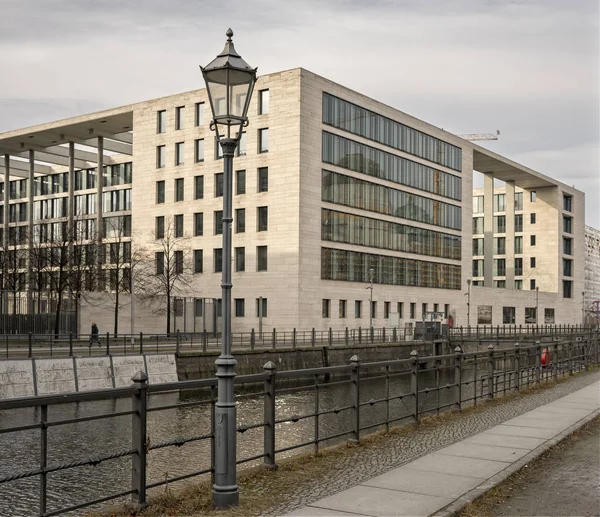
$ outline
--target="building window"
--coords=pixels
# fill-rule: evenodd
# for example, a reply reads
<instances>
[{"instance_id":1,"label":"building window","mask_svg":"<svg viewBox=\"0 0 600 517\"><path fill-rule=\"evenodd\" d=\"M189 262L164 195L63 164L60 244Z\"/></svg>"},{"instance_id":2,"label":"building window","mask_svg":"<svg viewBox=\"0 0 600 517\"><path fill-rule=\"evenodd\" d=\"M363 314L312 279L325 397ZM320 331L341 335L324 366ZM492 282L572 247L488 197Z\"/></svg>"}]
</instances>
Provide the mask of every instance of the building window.
<instances>
[{"instance_id":1,"label":"building window","mask_svg":"<svg viewBox=\"0 0 600 517\"><path fill-rule=\"evenodd\" d=\"M235 250L235 271L238 272L244 272L245 270L245 247L236 247Z\"/></svg>"},{"instance_id":2,"label":"building window","mask_svg":"<svg viewBox=\"0 0 600 517\"><path fill-rule=\"evenodd\" d=\"M530 268L536 268L536 257L530 257Z\"/></svg>"},{"instance_id":3,"label":"building window","mask_svg":"<svg viewBox=\"0 0 600 517\"><path fill-rule=\"evenodd\" d=\"M215 136L215 159L218 160L223 158L223 149L219 142Z\"/></svg>"},{"instance_id":4,"label":"building window","mask_svg":"<svg viewBox=\"0 0 600 517\"><path fill-rule=\"evenodd\" d=\"M523 258L515 258L515 276L522 276L523 274Z\"/></svg>"},{"instance_id":5,"label":"building window","mask_svg":"<svg viewBox=\"0 0 600 517\"><path fill-rule=\"evenodd\" d=\"M164 168L166 163L166 146L164 145L160 145L162 146L157 146L156 151L157 149L156 156L156 162L157 160L156 167L159 168Z\"/></svg>"},{"instance_id":6,"label":"building window","mask_svg":"<svg viewBox=\"0 0 600 517\"><path fill-rule=\"evenodd\" d=\"M523 232L523 216L522 214L519 214L515 215L515 232Z\"/></svg>"},{"instance_id":7,"label":"building window","mask_svg":"<svg viewBox=\"0 0 600 517\"><path fill-rule=\"evenodd\" d=\"M515 324L516 322L516 308L514 307L503 307L503 324Z\"/></svg>"},{"instance_id":8,"label":"building window","mask_svg":"<svg viewBox=\"0 0 600 517\"><path fill-rule=\"evenodd\" d=\"M269 132L268 128L263 128L258 130L258 153L264 153L269 151Z\"/></svg>"},{"instance_id":9,"label":"building window","mask_svg":"<svg viewBox=\"0 0 600 517\"><path fill-rule=\"evenodd\" d=\"M156 240L164 238L164 216L160 216L155 218L155 236Z\"/></svg>"},{"instance_id":10,"label":"building window","mask_svg":"<svg viewBox=\"0 0 600 517\"><path fill-rule=\"evenodd\" d=\"M482 217L476 217L474 218L473 219L473 234L483 234L484 232L484 218Z\"/></svg>"},{"instance_id":11,"label":"building window","mask_svg":"<svg viewBox=\"0 0 600 517\"><path fill-rule=\"evenodd\" d=\"M214 234L217 235L222 235L223 233L223 212L224 211L220 210L214 212Z\"/></svg>"},{"instance_id":12,"label":"building window","mask_svg":"<svg viewBox=\"0 0 600 517\"><path fill-rule=\"evenodd\" d=\"M200 126L204 124L204 102L200 102L195 104L195 124L196 126Z\"/></svg>"},{"instance_id":13,"label":"building window","mask_svg":"<svg viewBox=\"0 0 600 517\"><path fill-rule=\"evenodd\" d=\"M506 238L504 237L495 237L493 243L494 247L493 251L495 255L505 255L506 253Z\"/></svg>"},{"instance_id":14,"label":"building window","mask_svg":"<svg viewBox=\"0 0 600 517\"><path fill-rule=\"evenodd\" d=\"M530 191L530 202L536 202L537 198L536 191Z\"/></svg>"},{"instance_id":15,"label":"building window","mask_svg":"<svg viewBox=\"0 0 600 517\"><path fill-rule=\"evenodd\" d=\"M215 181L215 197L222 197L223 195L223 173L218 173L214 175Z\"/></svg>"},{"instance_id":16,"label":"building window","mask_svg":"<svg viewBox=\"0 0 600 517\"><path fill-rule=\"evenodd\" d=\"M175 180L175 202L179 202L184 201L184 179L182 178L178 178L176 179Z\"/></svg>"},{"instance_id":17,"label":"building window","mask_svg":"<svg viewBox=\"0 0 600 517\"><path fill-rule=\"evenodd\" d=\"M536 237L535 235L531 235L530 238L530 246L535 246L536 244Z\"/></svg>"},{"instance_id":18,"label":"building window","mask_svg":"<svg viewBox=\"0 0 600 517\"><path fill-rule=\"evenodd\" d=\"M180 142L175 144L175 164L176 166L181 165L184 163L184 142Z\"/></svg>"},{"instance_id":19,"label":"building window","mask_svg":"<svg viewBox=\"0 0 600 517\"><path fill-rule=\"evenodd\" d=\"M267 271L267 246L257 246L257 271Z\"/></svg>"},{"instance_id":20,"label":"building window","mask_svg":"<svg viewBox=\"0 0 600 517\"><path fill-rule=\"evenodd\" d=\"M174 216L175 224L175 238L182 238L184 233L184 219L182 214L179 214Z\"/></svg>"},{"instance_id":21,"label":"building window","mask_svg":"<svg viewBox=\"0 0 600 517\"><path fill-rule=\"evenodd\" d=\"M370 304L371 314L370 312L371 318L375 319L377 316L376 317L377 311L377 303L376 301L372 301Z\"/></svg>"},{"instance_id":22,"label":"building window","mask_svg":"<svg viewBox=\"0 0 600 517\"><path fill-rule=\"evenodd\" d=\"M384 304L384 319L389 319L390 309L391 303L387 301L385 301Z\"/></svg>"},{"instance_id":23,"label":"building window","mask_svg":"<svg viewBox=\"0 0 600 517\"><path fill-rule=\"evenodd\" d=\"M476 259L472 261L472 276L475 277L483 277L484 275L484 260L482 259Z\"/></svg>"},{"instance_id":24,"label":"building window","mask_svg":"<svg viewBox=\"0 0 600 517\"><path fill-rule=\"evenodd\" d=\"M194 273L202 273L203 271L203 250L199 249L198 251L198 249L193 251L194 255L193 257L194 259Z\"/></svg>"},{"instance_id":25,"label":"building window","mask_svg":"<svg viewBox=\"0 0 600 517\"><path fill-rule=\"evenodd\" d=\"M244 317L245 315L245 299L239 299L239 298L234 300L235 304L235 316L238 317Z\"/></svg>"},{"instance_id":26,"label":"building window","mask_svg":"<svg viewBox=\"0 0 600 517\"><path fill-rule=\"evenodd\" d=\"M235 214L235 229L236 233L244 233L245 231L245 209L241 208L242 209L236 209Z\"/></svg>"},{"instance_id":27,"label":"building window","mask_svg":"<svg viewBox=\"0 0 600 517\"><path fill-rule=\"evenodd\" d=\"M262 192L267 192L268 190L268 169L267 167L263 167L258 169L258 183L257 190L259 193Z\"/></svg>"},{"instance_id":28,"label":"building window","mask_svg":"<svg viewBox=\"0 0 600 517\"><path fill-rule=\"evenodd\" d=\"M428 312L428 304L426 303L422 303L422 311L421 315L423 320L425 320L426 313Z\"/></svg>"},{"instance_id":29,"label":"building window","mask_svg":"<svg viewBox=\"0 0 600 517\"><path fill-rule=\"evenodd\" d=\"M339 318L346 318L347 316L347 301L345 300L339 300L339 308L338 312Z\"/></svg>"},{"instance_id":30,"label":"building window","mask_svg":"<svg viewBox=\"0 0 600 517\"><path fill-rule=\"evenodd\" d=\"M494 233L506 233L506 217L504 216L495 216L494 219Z\"/></svg>"},{"instance_id":31,"label":"building window","mask_svg":"<svg viewBox=\"0 0 600 517\"><path fill-rule=\"evenodd\" d=\"M439 313L439 305L438 303L434 303L433 306L433 312L437 313L438 311Z\"/></svg>"},{"instance_id":32,"label":"building window","mask_svg":"<svg viewBox=\"0 0 600 517\"><path fill-rule=\"evenodd\" d=\"M256 313L257 317L267 317L267 298L257 298L256 301Z\"/></svg>"},{"instance_id":33,"label":"building window","mask_svg":"<svg viewBox=\"0 0 600 517\"><path fill-rule=\"evenodd\" d=\"M523 288L523 280L515 280L514 283L514 289L517 290L522 290Z\"/></svg>"},{"instance_id":34,"label":"building window","mask_svg":"<svg viewBox=\"0 0 600 517\"><path fill-rule=\"evenodd\" d=\"M506 210L506 195L504 194L495 194L493 198L493 211L496 212L505 212Z\"/></svg>"},{"instance_id":35,"label":"building window","mask_svg":"<svg viewBox=\"0 0 600 517\"><path fill-rule=\"evenodd\" d=\"M270 100L269 95L269 91L270 90L266 89L264 90L260 90L259 93L259 110L258 114L261 115L270 113L269 112L269 102Z\"/></svg>"},{"instance_id":36,"label":"building window","mask_svg":"<svg viewBox=\"0 0 600 517\"><path fill-rule=\"evenodd\" d=\"M397 302L397 311L399 319L403 319L403 302Z\"/></svg>"},{"instance_id":37,"label":"building window","mask_svg":"<svg viewBox=\"0 0 600 517\"><path fill-rule=\"evenodd\" d=\"M514 196L515 206L515 210L523 210L523 192L515 192L515 198Z\"/></svg>"},{"instance_id":38,"label":"building window","mask_svg":"<svg viewBox=\"0 0 600 517\"><path fill-rule=\"evenodd\" d=\"M563 195L563 208L565 211L572 212L572 196L568 195Z\"/></svg>"},{"instance_id":39,"label":"building window","mask_svg":"<svg viewBox=\"0 0 600 517\"><path fill-rule=\"evenodd\" d=\"M157 181L156 184L156 202L157 204L161 204L165 202L165 181Z\"/></svg>"},{"instance_id":40,"label":"building window","mask_svg":"<svg viewBox=\"0 0 600 517\"><path fill-rule=\"evenodd\" d=\"M179 250L174 252L175 272L177 274L183 274L184 270L184 260L183 251Z\"/></svg>"},{"instance_id":41,"label":"building window","mask_svg":"<svg viewBox=\"0 0 600 517\"><path fill-rule=\"evenodd\" d=\"M196 139L195 142L195 156L194 158L196 163L203 162L204 160L204 139Z\"/></svg>"},{"instance_id":42,"label":"building window","mask_svg":"<svg viewBox=\"0 0 600 517\"><path fill-rule=\"evenodd\" d=\"M257 207L257 232L268 231L268 207L264 206L265 207Z\"/></svg>"},{"instance_id":43,"label":"building window","mask_svg":"<svg viewBox=\"0 0 600 517\"><path fill-rule=\"evenodd\" d=\"M165 133L166 131L166 110L161 110L157 112L157 133Z\"/></svg>"},{"instance_id":44,"label":"building window","mask_svg":"<svg viewBox=\"0 0 600 517\"><path fill-rule=\"evenodd\" d=\"M570 280L563 280L563 297L566 298L572 298L572 281Z\"/></svg>"},{"instance_id":45,"label":"building window","mask_svg":"<svg viewBox=\"0 0 600 517\"><path fill-rule=\"evenodd\" d=\"M555 322L555 309L553 308L545 308L544 315L544 323L547 324L554 324Z\"/></svg>"},{"instance_id":46,"label":"building window","mask_svg":"<svg viewBox=\"0 0 600 517\"><path fill-rule=\"evenodd\" d=\"M412 302L410 304L410 318L408 319L415 319L416 317L416 303Z\"/></svg>"},{"instance_id":47,"label":"building window","mask_svg":"<svg viewBox=\"0 0 600 517\"><path fill-rule=\"evenodd\" d=\"M473 239L473 256L480 256L484 255L484 239L480 238L476 238L478 239Z\"/></svg>"},{"instance_id":48,"label":"building window","mask_svg":"<svg viewBox=\"0 0 600 517\"><path fill-rule=\"evenodd\" d=\"M202 199L204 196L204 177L202 176L195 176L194 187L194 199L199 200L197 199Z\"/></svg>"},{"instance_id":49,"label":"building window","mask_svg":"<svg viewBox=\"0 0 600 517\"><path fill-rule=\"evenodd\" d=\"M355 308L354 312L355 314L355 318L360 318L363 316L361 315L362 309L362 301L358 300L356 300L355 303Z\"/></svg>"},{"instance_id":50,"label":"building window","mask_svg":"<svg viewBox=\"0 0 600 517\"><path fill-rule=\"evenodd\" d=\"M222 271L222 261L223 257L222 252L222 248L217 248L213 250L213 252L214 272L217 273Z\"/></svg>"},{"instance_id":51,"label":"building window","mask_svg":"<svg viewBox=\"0 0 600 517\"><path fill-rule=\"evenodd\" d=\"M244 170L237 170L236 173L236 195L246 194L246 171Z\"/></svg>"},{"instance_id":52,"label":"building window","mask_svg":"<svg viewBox=\"0 0 600 517\"><path fill-rule=\"evenodd\" d=\"M536 324L537 320L537 311L536 307L526 307L525 310L525 324Z\"/></svg>"},{"instance_id":53,"label":"building window","mask_svg":"<svg viewBox=\"0 0 600 517\"><path fill-rule=\"evenodd\" d=\"M202 236L203 234L203 213L194 213L194 236Z\"/></svg>"},{"instance_id":54,"label":"building window","mask_svg":"<svg viewBox=\"0 0 600 517\"><path fill-rule=\"evenodd\" d=\"M563 276L566 276L571 277L572 275L572 265L573 261L570 259L563 259Z\"/></svg>"},{"instance_id":55,"label":"building window","mask_svg":"<svg viewBox=\"0 0 600 517\"><path fill-rule=\"evenodd\" d=\"M536 213L531 213L530 216L530 224L536 224Z\"/></svg>"},{"instance_id":56,"label":"building window","mask_svg":"<svg viewBox=\"0 0 600 517\"><path fill-rule=\"evenodd\" d=\"M156 275L160 275L164 274L164 252L156 252L155 255L155 271Z\"/></svg>"},{"instance_id":57,"label":"building window","mask_svg":"<svg viewBox=\"0 0 600 517\"><path fill-rule=\"evenodd\" d=\"M563 254L568 255L572 255L572 239L570 238L563 237Z\"/></svg>"},{"instance_id":58,"label":"building window","mask_svg":"<svg viewBox=\"0 0 600 517\"><path fill-rule=\"evenodd\" d=\"M180 106L175 108L175 128L176 130L180 130L184 128L184 115L185 111L183 106Z\"/></svg>"},{"instance_id":59,"label":"building window","mask_svg":"<svg viewBox=\"0 0 600 517\"><path fill-rule=\"evenodd\" d=\"M484 196L474 196L473 199L473 214L480 214L484 213Z\"/></svg>"},{"instance_id":60,"label":"building window","mask_svg":"<svg viewBox=\"0 0 600 517\"><path fill-rule=\"evenodd\" d=\"M523 252L523 237L518 235L515 239L514 243L515 249L514 253L517 254L522 254Z\"/></svg>"},{"instance_id":61,"label":"building window","mask_svg":"<svg viewBox=\"0 0 600 517\"><path fill-rule=\"evenodd\" d=\"M330 299L322 299L322 317L325 318L330 318Z\"/></svg>"},{"instance_id":62,"label":"building window","mask_svg":"<svg viewBox=\"0 0 600 517\"><path fill-rule=\"evenodd\" d=\"M563 231L566 233L572 233L572 217L567 216L563 216Z\"/></svg>"},{"instance_id":63,"label":"building window","mask_svg":"<svg viewBox=\"0 0 600 517\"><path fill-rule=\"evenodd\" d=\"M506 288L506 281L504 280L493 280L493 287L496 288Z\"/></svg>"},{"instance_id":64,"label":"building window","mask_svg":"<svg viewBox=\"0 0 600 517\"><path fill-rule=\"evenodd\" d=\"M246 136L246 132L243 132L240 138L237 148L237 155L240 156L245 156L247 153L247 146L246 142L247 142Z\"/></svg>"},{"instance_id":65,"label":"building window","mask_svg":"<svg viewBox=\"0 0 600 517\"><path fill-rule=\"evenodd\" d=\"M535 290L536 288L536 280L534 279L530 279L530 290Z\"/></svg>"},{"instance_id":66,"label":"building window","mask_svg":"<svg viewBox=\"0 0 600 517\"><path fill-rule=\"evenodd\" d=\"M444 304L444 318L447 319L448 319L449 315L450 305L448 304Z\"/></svg>"}]
</instances>

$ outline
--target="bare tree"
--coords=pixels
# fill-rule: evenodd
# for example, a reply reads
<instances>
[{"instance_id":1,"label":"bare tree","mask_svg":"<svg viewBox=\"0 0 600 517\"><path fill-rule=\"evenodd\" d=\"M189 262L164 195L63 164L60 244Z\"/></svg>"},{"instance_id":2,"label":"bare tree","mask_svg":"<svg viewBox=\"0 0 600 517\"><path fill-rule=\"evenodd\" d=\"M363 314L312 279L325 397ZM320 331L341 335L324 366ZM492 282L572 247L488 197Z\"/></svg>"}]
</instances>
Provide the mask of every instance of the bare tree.
<instances>
[{"instance_id":1,"label":"bare tree","mask_svg":"<svg viewBox=\"0 0 600 517\"><path fill-rule=\"evenodd\" d=\"M139 286L142 299L151 302L156 314L166 314L166 333L171 334L171 317L174 309L173 298L187 294L191 291L192 271L190 264L191 260L191 251L188 238L177 236L174 220L169 219L161 235L156 236L156 249L145 253L139 265L140 274L144 276L144 281Z\"/></svg>"},{"instance_id":2,"label":"bare tree","mask_svg":"<svg viewBox=\"0 0 600 517\"><path fill-rule=\"evenodd\" d=\"M13 323L16 324L17 304L18 294L24 290L26 285L26 248L20 245L21 240L17 232L25 231L27 227L11 227L5 230L9 231L8 242L8 247L2 250L0 257L1 262L0 266L3 282L3 288L7 293L10 292L12 296L12 305ZM5 307L5 311L8 312L9 307Z\"/></svg>"}]
</instances>

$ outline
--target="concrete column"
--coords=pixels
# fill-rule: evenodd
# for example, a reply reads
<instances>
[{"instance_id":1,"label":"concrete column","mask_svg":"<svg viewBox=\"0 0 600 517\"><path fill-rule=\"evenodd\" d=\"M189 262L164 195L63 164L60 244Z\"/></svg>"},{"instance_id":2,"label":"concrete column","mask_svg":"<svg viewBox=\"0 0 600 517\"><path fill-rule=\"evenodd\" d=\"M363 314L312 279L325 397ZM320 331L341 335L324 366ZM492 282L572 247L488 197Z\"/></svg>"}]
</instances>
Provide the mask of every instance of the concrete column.
<instances>
[{"instance_id":1,"label":"concrete column","mask_svg":"<svg viewBox=\"0 0 600 517\"><path fill-rule=\"evenodd\" d=\"M103 235L103 219L102 215L103 205L102 195L103 189L103 137L99 135L97 143L97 225L96 232L98 249L97 258L97 276L99 284L103 282L102 259L103 255L102 251Z\"/></svg>"},{"instance_id":2,"label":"concrete column","mask_svg":"<svg viewBox=\"0 0 600 517\"><path fill-rule=\"evenodd\" d=\"M494 178L492 173L484 173L484 287L493 287L493 206L494 184Z\"/></svg>"},{"instance_id":3,"label":"concrete column","mask_svg":"<svg viewBox=\"0 0 600 517\"><path fill-rule=\"evenodd\" d=\"M506 289L514 289L515 267L515 250L514 246L515 240L515 181L507 181L506 184Z\"/></svg>"},{"instance_id":4,"label":"concrete column","mask_svg":"<svg viewBox=\"0 0 600 517\"><path fill-rule=\"evenodd\" d=\"M32 264L34 229L34 203L35 183L34 185L35 154L35 150L29 150L29 166L28 189L28 289L31 294L33 282L33 277L34 273Z\"/></svg>"},{"instance_id":5,"label":"concrete column","mask_svg":"<svg viewBox=\"0 0 600 517\"><path fill-rule=\"evenodd\" d=\"M69 142L69 160L68 183L68 215L69 227L73 229L73 224L75 212L74 197L74 178L75 168L74 164L75 156L75 151L74 142Z\"/></svg>"}]
</instances>

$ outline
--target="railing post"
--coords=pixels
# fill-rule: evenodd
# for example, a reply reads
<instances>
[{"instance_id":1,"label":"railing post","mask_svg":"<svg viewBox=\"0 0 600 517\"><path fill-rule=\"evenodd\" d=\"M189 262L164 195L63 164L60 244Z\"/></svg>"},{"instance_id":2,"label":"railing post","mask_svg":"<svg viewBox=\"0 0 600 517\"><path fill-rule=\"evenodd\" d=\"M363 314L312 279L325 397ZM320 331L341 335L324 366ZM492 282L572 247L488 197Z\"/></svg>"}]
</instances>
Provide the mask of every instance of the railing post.
<instances>
[{"instance_id":1,"label":"railing post","mask_svg":"<svg viewBox=\"0 0 600 517\"><path fill-rule=\"evenodd\" d=\"M558 345L556 342L554 345L554 361L552 361L552 366L553 372L552 370L554 381L558 381L558 370L559 360L558 349Z\"/></svg>"},{"instance_id":2,"label":"railing post","mask_svg":"<svg viewBox=\"0 0 600 517\"><path fill-rule=\"evenodd\" d=\"M345 345L348 346L349 344L349 331L348 327L345 327Z\"/></svg>"},{"instance_id":3,"label":"railing post","mask_svg":"<svg viewBox=\"0 0 600 517\"><path fill-rule=\"evenodd\" d=\"M419 421L419 405L418 370L419 366L418 359L418 354L417 350L412 350L409 356L413 359L411 366L411 391L413 398L413 417L416 423Z\"/></svg>"},{"instance_id":4,"label":"railing post","mask_svg":"<svg viewBox=\"0 0 600 517\"><path fill-rule=\"evenodd\" d=\"M313 326L311 333L311 344L314 348L316 345L316 332L314 327Z\"/></svg>"},{"instance_id":5,"label":"railing post","mask_svg":"<svg viewBox=\"0 0 600 517\"><path fill-rule=\"evenodd\" d=\"M144 351L143 346L143 332L140 332L140 336L139 343L140 341L139 351L140 355L143 355Z\"/></svg>"},{"instance_id":6,"label":"railing post","mask_svg":"<svg viewBox=\"0 0 600 517\"><path fill-rule=\"evenodd\" d=\"M536 383L540 383L541 373L541 343L538 339L538 341L536 341L536 370L535 377Z\"/></svg>"},{"instance_id":7,"label":"railing post","mask_svg":"<svg viewBox=\"0 0 600 517\"><path fill-rule=\"evenodd\" d=\"M332 346L333 342L333 334L332 329L333 328L329 327L328 332L328 342L329 346Z\"/></svg>"},{"instance_id":8,"label":"railing post","mask_svg":"<svg viewBox=\"0 0 600 517\"><path fill-rule=\"evenodd\" d=\"M42 471L40 475L40 515L45 515L47 508L47 474L45 470L47 466L47 435L48 405L41 405L40 430L40 470Z\"/></svg>"},{"instance_id":9,"label":"railing post","mask_svg":"<svg viewBox=\"0 0 600 517\"><path fill-rule=\"evenodd\" d=\"M353 415L353 439L350 441L354 443L359 443L360 439L360 361L359 356L355 355L350 358L350 363L352 367L351 374L351 381L352 397L354 406Z\"/></svg>"},{"instance_id":10,"label":"railing post","mask_svg":"<svg viewBox=\"0 0 600 517\"><path fill-rule=\"evenodd\" d=\"M132 494L132 498L139 508L144 508L146 505L146 476L147 432L147 399L148 377L144 371L139 370L132 379L136 390L132 399L132 408L133 412L132 419L132 449L135 451L132 457L132 489L136 491Z\"/></svg>"},{"instance_id":11,"label":"railing post","mask_svg":"<svg viewBox=\"0 0 600 517\"><path fill-rule=\"evenodd\" d=\"M382 342L385 343L386 341L386 331L385 327L382 327Z\"/></svg>"},{"instance_id":12,"label":"railing post","mask_svg":"<svg viewBox=\"0 0 600 517\"><path fill-rule=\"evenodd\" d=\"M394 343L396 343L398 341L397 338L397 327L394 327L392 333L392 338Z\"/></svg>"},{"instance_id":13,"label":"railing post","mask_svg":"<svg viewBox=\"0 0 600 517\"><path fill-rule=\"evenodd\" d=\"M571 340L568 344L568 356L569 374L571 377L574 373L573 362L573 341Z\"/></svg>"},{"instance_id":14,"label":"railing post","mask_svg":"<svg viewBox=\"0 0 600 517\"><path fill-rule=\"evenodd\" d=\"M514 345L514 360L515 382L515 390L520 392L520 373L521 375L520 366L520 351L519 344L517 341Z\"/></svg>"},{"instance_id":15,"label":"railing post","mask_svg":"<svg viewBox=\"0 0 600 517\"><path fill-rule=\"evenodd\" d=\"M270 361L263 366L264 371L267 376L264 383L264 421L265 425L264 430L264 465L271 469L276 469L277 465L275 461L275 407L276 385L276 365Z\"/></svg>"},{"instance_id":16,"label":"railing post","mask_svg":"<svg viewBox=\"0 0 600 517\"><path fill-rule=\"evenodd\" d=\"M33 336L31 332L28 335L28 357L31 359L33 350L32 351L33 345ZM7 349L8 351L8 334L6 337ZM7 356L8 358L8 354L7 352Z\"/></svg>"},{"instance_id":17,"label":"railing post","mask_svg":"<svg viewBox=\"0 0 600 517\"><path fill-rule=\"evenodd\" d=\"M362 329L359 325L358 332L358 336L359 344L363 343L362 342Z\"/></svg>"},{"instance_id":18,"label":"railing post","mask_svg":"<svg viewBox=\"0 0 600 517\"><path fill-rule=\"evenodd\" d=\"M176 355L179 356L181 343L181 335L179 330L177 330L176 335Z\"/></svg>"},{"instance_id":19,"label":"railing post","mask_svg":"<svg viewBox=\"0 0 600 517\"><path fill-rule=\"evenodd\" d=\"M495 364L494 355L494 346L490 344L488 347L488 395L487 393L488 399L494 399L494 368Z\"/></svg>"},{"instance_id":20,"label":"railing post","mask_svg":"<svg viewBox=\"0 0 600 517\"><path fill-rule=\"evenodd\" d=\"M297 333L296 328L293 328L292 337L292 345L294 349L296 348L297 344Z\"/></svg>"},{"instance_id":21,"label":"railing post","mask_svg":"<svg viewBox=\"0 0 600 517\"><path fill-rule=\"evenodd\" d=\"M371 325L369 330L370 334L370 342L373 343L374 343L374 327L372 326Z\"/></svg>"},{"instance_id":22,"label":"railing post","mask_svg":"<svg viewBox=\"0 0 600 517\"><path fill-rule=\"evenodd\" d=\"M456 398L456 403L458 410L462 410L462 349L458 346L454 349L455 355L455 374L454 378Z\"/></svg>"},{"instance_id":23,"label":"railing post","mask_svg":"<svg viewBox=\"0 0 600 517\"><path fill-rule=\"evenodd\" d=\"M272 331L272 348L275 349L276 347L276 328L273 328Z\"/></svg>"},{"instance_id":24,"label":"railing post","mask_svg":"<svg viewBox=\"0 0 600 517\"><path fill-rule=\"evenodd\" d=\"M69 357L72 357L73 355L73 334L71 331L69 334Z\"/></svg>"},{"instance_id":25,"label":"railing post","mask_svg":"<svg viewBox=\"0 0 600 517\"><path fill-rule=\"evenodd\" d=\"M207 351L208 343L208 334L206 330L203 330L202 339L202 348L203 352L206 352ZM251 348L254 349L254 346L252 341L251 344Z\"/></svg>"}]
</instances>

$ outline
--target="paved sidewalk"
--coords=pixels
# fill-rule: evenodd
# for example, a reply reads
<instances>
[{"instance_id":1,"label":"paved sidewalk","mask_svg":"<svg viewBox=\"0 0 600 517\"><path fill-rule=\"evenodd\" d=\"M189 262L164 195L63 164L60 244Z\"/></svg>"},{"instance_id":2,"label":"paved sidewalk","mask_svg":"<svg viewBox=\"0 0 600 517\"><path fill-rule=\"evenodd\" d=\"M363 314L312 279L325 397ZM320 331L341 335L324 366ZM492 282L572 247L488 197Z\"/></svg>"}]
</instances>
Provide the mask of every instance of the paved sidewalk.
<instances>
[{"instance_id":1,"label":"paved sidewalk","mask_svg":"<svg viewBox=\"0 0 600 517\"><path fill-rule=\"evenodd\" d=\"M432 515L446 517L502 481L551 446L600 413L600 380L577 391L461 441L428 454L384 474L363 482L349 489L316 501L287 515L292 516L428 516Z\"/></svg>"}]
</instances>

